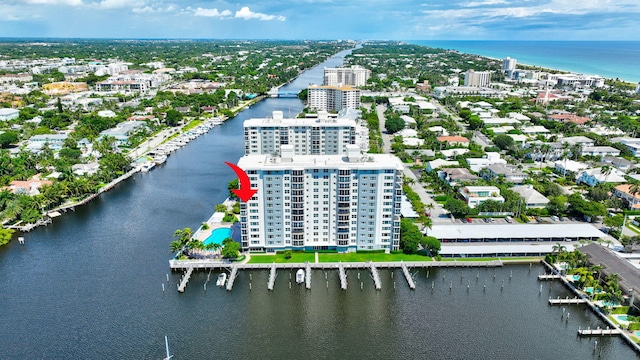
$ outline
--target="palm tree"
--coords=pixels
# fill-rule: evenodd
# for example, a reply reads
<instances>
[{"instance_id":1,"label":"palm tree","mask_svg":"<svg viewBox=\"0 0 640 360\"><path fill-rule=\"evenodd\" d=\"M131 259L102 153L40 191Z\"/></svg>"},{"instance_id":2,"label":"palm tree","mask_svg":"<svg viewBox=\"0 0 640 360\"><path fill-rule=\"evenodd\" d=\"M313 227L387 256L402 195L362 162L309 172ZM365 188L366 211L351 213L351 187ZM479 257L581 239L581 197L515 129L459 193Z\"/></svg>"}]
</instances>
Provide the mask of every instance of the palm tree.
<instances>
[{"instance_id":1,"label":"palm tree","mask_svg":"<svg viewBox=\"0 0 640 360\"><path fill-rule=\"evenodd\" d=\"M185 228L183 229L179 229L175 231L173 236L179 240L183 245L187 243L191 238L192 236L192 232L190 228Z\"/></svg>"},{"instance_id":2,"label":"palm tree","mask_svg":"<svg viewBox=\"0 0 640 360\"><path fill-rule=\"evenodd\" d=\"M562 254L566 251L566 247L565 246L560 244L561 243L555 243L557 244L552 247L552 253L555 253L556 255L556 262L559 262Z\"/></svg>"},{"instance_id":3,"label":"palm tree","mask_svg":"<svg viewBox=\"0 0 640 360\"><path fill-rule=\"evenodd\" d=\"M606 183L609 175L612 173L613 169L611 166L607 165L603 165L600 169L600 173L605 176L604 183Z\"/></svg>"},{"instance_id":4,"label":"palm tree","mask_svg":"<svg viewBox=\"0 0 640 360\"><path fill-rule=\"evenodd\" d=\"M174 253L181 249L183 245L179 240L175 240L170 243L170 250L173 254Z\"/></svg>"}]
</instances>

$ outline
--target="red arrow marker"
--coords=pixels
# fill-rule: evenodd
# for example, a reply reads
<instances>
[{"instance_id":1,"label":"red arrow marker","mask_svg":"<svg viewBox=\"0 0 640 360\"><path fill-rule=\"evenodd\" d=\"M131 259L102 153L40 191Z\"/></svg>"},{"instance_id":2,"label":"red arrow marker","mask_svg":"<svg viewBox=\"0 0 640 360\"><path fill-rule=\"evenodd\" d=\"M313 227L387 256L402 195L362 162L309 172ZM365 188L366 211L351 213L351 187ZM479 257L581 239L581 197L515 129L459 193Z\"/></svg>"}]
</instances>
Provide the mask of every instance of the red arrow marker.
<instances>
[{"instance_id":1,"label":"red arrow marker","mask_svg":"<svg viewBox=\"0 0 640 360\"><path fill-rule=\"evenodd\" d=\"M239 180L239 189L231 189L243 202L247 202L259 190L255 189L251 189L251 185L250 180L248 176L245 171L234 164L227 162L225 162L236 174Z\"/></svg>"}]
</instances>

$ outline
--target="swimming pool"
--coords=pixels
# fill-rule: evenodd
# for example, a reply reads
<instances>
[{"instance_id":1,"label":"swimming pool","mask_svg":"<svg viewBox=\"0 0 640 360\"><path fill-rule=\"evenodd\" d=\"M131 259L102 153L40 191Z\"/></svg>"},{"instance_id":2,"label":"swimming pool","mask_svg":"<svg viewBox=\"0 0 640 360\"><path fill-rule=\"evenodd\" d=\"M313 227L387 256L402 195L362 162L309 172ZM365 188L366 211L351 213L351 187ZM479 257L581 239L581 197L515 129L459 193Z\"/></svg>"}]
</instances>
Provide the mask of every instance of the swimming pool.
<instances>
[{"instance_id":1,"label":"swimming pool","mask_svg":"<svg viewBox=\"0 0 640 360\"><path fill-rule=\"evenodd\" d=\"M230 228L218 228L213 230L210 236L203 242L205 245L210 244L222 244L222 241L227 238L231 237L232 231Z\"/></svg>"},{"instance_id":2,"label":"swimming pool","mask_svg":"<svg viewBox=\"0 0 640 360\"><path fill-rule=\"evenodd\" d=\"M618 319L622 321L628 321L628 316L626 315L618 315L616 316L617 318Z\"/></svg>"}]
</instances>

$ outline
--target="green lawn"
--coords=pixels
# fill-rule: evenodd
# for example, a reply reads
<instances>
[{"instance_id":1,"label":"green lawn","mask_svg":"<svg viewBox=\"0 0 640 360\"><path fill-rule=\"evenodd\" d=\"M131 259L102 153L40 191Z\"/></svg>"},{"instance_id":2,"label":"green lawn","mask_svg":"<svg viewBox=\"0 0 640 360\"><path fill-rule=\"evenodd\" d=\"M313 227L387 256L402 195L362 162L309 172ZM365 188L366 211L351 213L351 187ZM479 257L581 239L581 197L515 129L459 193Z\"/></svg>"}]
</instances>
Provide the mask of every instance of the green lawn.
<instances>
[{"instance_id":1,"label":"green lawn","mask_svg":"<svg viewBox=\"0 0 640 360\"><path fill-rule=\"evenodd\" d=\"M268 255L252 255L250 260L248 263L285 263L303 263L307 261L311 262L315 262L315 253L292 253L291 259L285 259L284 254Z\"/></svg>"},{"instance_id":2,"label":"green lawn","mask_svg":"<svg viewBox=\"0 0 640 360\"><path fill-rule=\"evenodd\" d=\"M465 258L442 258L442 262L468 262L487 261L504 260L502 261L517 260L538 260L541 258L535 257L506 257L502 258L490 257L469 257Z\"/></svg>"},{"instance_id":3,"label":"green lawn","mask_svg":"<svg viewBox=\"0 0 640 360\"><path fill-rule=\"evenodd\" d=\"M346 253L342 254L334 253L319 253L319 262L364 262L368 261L379 262L410 261L432 261L430 257L419 255L393 254L377 253L359 253Z\"/></svg>"}]
</instances>

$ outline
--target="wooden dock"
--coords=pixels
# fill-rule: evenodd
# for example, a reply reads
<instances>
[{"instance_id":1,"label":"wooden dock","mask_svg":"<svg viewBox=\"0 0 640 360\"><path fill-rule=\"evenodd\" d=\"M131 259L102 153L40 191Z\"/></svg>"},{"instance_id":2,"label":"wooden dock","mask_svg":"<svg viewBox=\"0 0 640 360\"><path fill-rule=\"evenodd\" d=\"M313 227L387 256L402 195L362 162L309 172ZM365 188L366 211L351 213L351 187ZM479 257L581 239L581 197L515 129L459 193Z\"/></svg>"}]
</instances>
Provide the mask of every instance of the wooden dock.
<instances>
[{"instance_id":1,"label":"wooden dock","mask_svg":"<svg viewBox=\"0 0 640 360\"><path fill-rule=\"evenodd\" d=\"M267 285L268 290L273 290L275 282L277 275L277 268L275 263L271 265L270 270L269 278L268 283L268 287Z\"/></svg>"},{"instance_id":2,"label":"wooden dock","mask_svg":"<svg viewBox=\"0 0 640 360\"><path fill-rule=\"evenodd\" d=\"M345 269L343 265L341 264L340 263L338 267L340 280L342 290L346 290L347 288L347 281Z\"/></svg>"},{"instance_id":3,"label":"wooden dock","mask_svg":"<svg viewBox=\"0 0 640 360\"><path fill-rule=\"evenodd\" d=\"M193 272L194 268L188 268L186 272L183 276L179 285L178 286L178 291L182 293L183 292L184 292L188 282Z\"/></svg>"},{"instance_id":4,"label":"wooden dock","mask_svg":"<svg viewBox=\"0 0 640 360\"><path fill-rule=\"evenodd\" d=\"M615 328L611 328L603 329L598 328L596 329L579 329L578 331L578 335L583 336L603 336L622 335L622 331L619 329Z\"/></svg>"},{"instance_id":5,"label":"wooden dock","mask_svg":"<svg viewBox=\"0 0 640 360\"><path fill-rule=\"evenodd\" d=\"M575 298L567 298L563 299L559 298L553 299L549 299L549 304L552 305L574 304L580 304L587 303L587 300L583 298L573 297Z\"/></svg>"},{"instance_id":6,"label":"wooden dock","mask_svg":"<svg viewBox=\"0 0 640 360\"><path fill-rule=\"evenodd\" d=\"M306 272L305 281L306 289L311 289L311 267L308 261L306 264Z\"/></svg>"},{"instance_id":7,"label":"wooden dock","mask_svg":"<svg viewBox=\"0 0 640 360\"><path fill-rule=\"evenodd\" d=\"M285 269L304 268L308 265L304 263L243 264L233 263L225 260L213 259L187 260L175 260L169 260L170 268L175 270L192 268L203 269L221 269L230 268L235 265L241 270L253 270L264 269L269 270L275 265L277 269ZM403 265L412 268L448 268L471 267L503 267L503 262L499 260L492 261L454 262L449 261L439 262L434 261L416 262L372 262L377 269L400 269ZM339 262L322 262L320 263L309 263L310 269L337 269L341 266L346 269L369 269L371 262L355 262L351 263Z\"/></svg>"},{"instance_id":8,"label":"wooden dock","mask_svg":"<svg viewBox=\"0 0 640 360\"><path fill-rule=\"evenodd\" d=\"M381 290L381 282L379 274L373 262L371 262L370 265L370 269L373 281L374 281L374 285L376 290Z\"/></svg>"},{"instance_id":9,"label":"wooden dock","mask_svg":"<svg viewBox=\"0 0 640 360\"><path fill-rule=\"evenodd\" d=\"M226 289L227 291L231 291L233 287L234 282L237 276L238 270L238 269L235 265L232 269L230 274L226 285Z\"/></svg>"},{"instance_id":10,"label":"wooden dock","mask_svg":"<svg viewBox=\"0 0 640 360\"><path fill-rule=\"evenodd\" d=\"M562 278L561 275L555 274L541 274L537 276L539 280L551 280L560 279Z\"/></svg>"},{"instance_id":11,"label":"wooden dock","mask_svg":"<svg viewBox=\"0 0 640 360\"><path fill-rule=\"evenodd\" d=\"M406 264L403 264L401 268L402 268L402 271L407 281L410 288L410 289L415 290L416 286L412 276L411 275Z\"/></svg>"}]
</instances>

